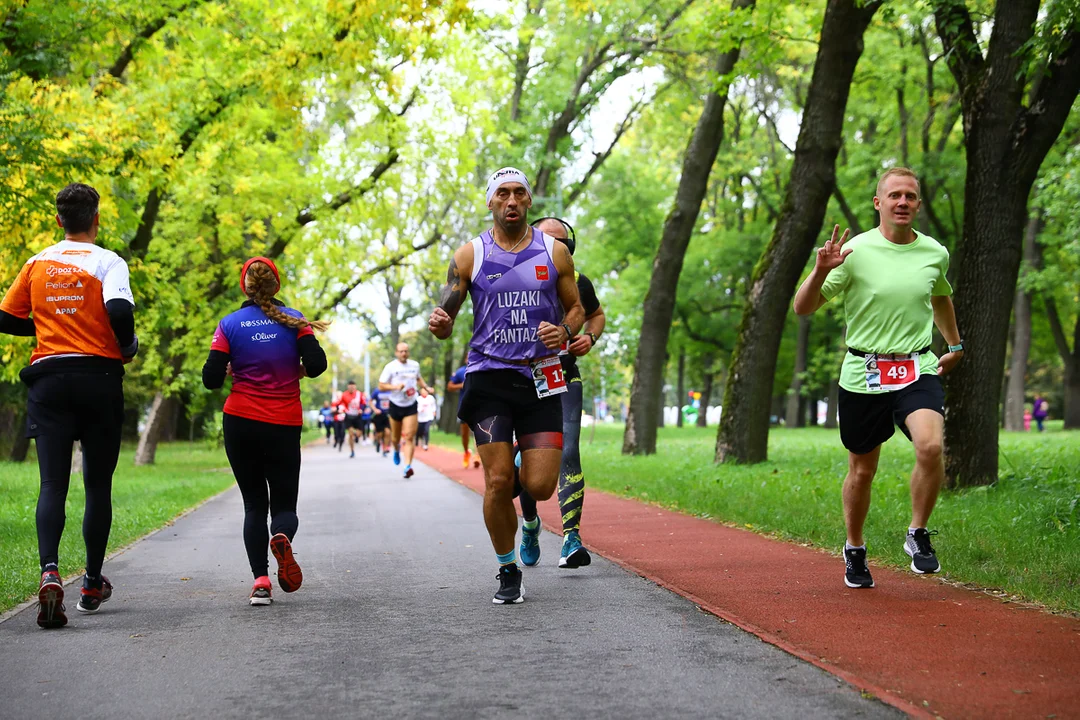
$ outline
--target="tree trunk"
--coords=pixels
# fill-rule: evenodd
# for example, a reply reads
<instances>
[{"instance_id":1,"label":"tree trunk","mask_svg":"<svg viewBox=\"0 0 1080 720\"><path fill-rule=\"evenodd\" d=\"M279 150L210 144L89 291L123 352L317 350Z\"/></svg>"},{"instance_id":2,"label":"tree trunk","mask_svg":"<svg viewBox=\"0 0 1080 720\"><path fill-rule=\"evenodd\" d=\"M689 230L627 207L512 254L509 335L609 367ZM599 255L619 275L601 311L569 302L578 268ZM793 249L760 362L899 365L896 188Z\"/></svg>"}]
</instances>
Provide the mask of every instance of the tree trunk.
<instances>
[{"instance_id":1,"label":"tree trunk","mask_svg":"<svg viewBox=\"0 0 1080 720\"><path fill-rule=\"evenodd\" d=\"M1055 301L1051 295L1045 295L1044 299L1047 317L1051 332L1065 369L1065 405L1063 412L1066 430L1080 428L1080 379L1080 315L1078 315L1074 328L1072 349L1070 349Z\"/></svg>"},{"instance_id":2,"label":"tree trunk","mask_svg":"<svg viewBox=\"0 0 1080 720\"><path fill-rule=\"evenodd\" d=\"M663 407L656 407L663 381L664 356L673 316L678 282L687 248L708 186L708 180L724 135L724 109L728 95L728 84L724 83L720 89L709 93L704 108L687 147L673 209L666 218L660 243L653 266L649 289L644 302L641 337L638 345L629 411L622 450L624 454L652 454L656 452L656 418L662 415ZM738 60L740 47L738 39L734 47L718 56L713 69L717 83L731 74ZM756 0L732 0L732 9L753 8Z\"/></svg>"},{"instance_id":3,"label":"tree trunk","mask_svg":"<svg viewBox=\"0 0 1080 720\"><path fill-rule=\"evenodd\" d=\"M1013 311L1014 321L1012 349L1005 404L1005 429L1011 431L1022 431L1025 399L1025 378L1031 343L1031 311L1032 293L1018 288L1015 294ZM1036 242L1040 221L1037 214L1032 213L1029 219L1024 238L1023 258L1029 267L1034 267L1037 261Z\"/></svg>"},{"instance_id":4,"label":"tree trunk","mask_svg":"<svg viewBox=\"0 0 1080 720\"><path fill-rule=\"evenodd\" d=\"M803 376L807 368L807 361L810 325L811 316L799 316L797 326L797 339L796 356L793 374L787 398L785 414L785 426L790 427L805 427L805 416L804 412L806 404L802 394Z\"/></svg>"},{"instance_id":5,"label":"tree trunk","mask_svg":"<svg viewBox=\"0 0 1080 720\"><path fill-rule=\"evenodd\" d=\"M135 466L153 465L156 458L156 451L169 417L175 412L176 398L166 398L159 392L155 394L146 422L146 425L138 443L135 455Z\"/></svg>"},{"instance_id":6,"label":"tree trunk","mask_svg":"<svg viewBox=\"0 0 1080 720\"><path fill-rule=\"evenodd\" d=\"M830 381L828 399L828 407L824 427L828 429L836 429L838 426L838 413L839 387L837 380Z\"/></svg>"},{"instance_id":7,"label":"tree trunk","mask_svg":"<svg viewBox=\"0 0 1080 720\"><path fill-rule=\"evenodd\" d=\"M952 0L933 0L937 30L961 95L967 161L963 229L951 264L956 270L956 314L959 328L971 351L946 379L945 451L946 475L951 486L987 485L998 479L998 396L991 391L1002 386L1010 318L1022 251L1029 195L1042 162L1059 135L1080 89L1080 45L1075 28L1067 30L1055 45L1052 61L1037 50L1027 51L1039 15L1040 0L998 1L987 54L984 58L966 4ZM1030 93L1030 107L1023 105L1030 67L1045 72Z\"/></svg>"},{"instance_id":8,"label":"tree trunk","mask_svg":"<svg viewBox=\"0 0 1080 720\"><path fill-rule=\"evenodd\" d=\"M447 390L444 384L444 394L439 419L438 428L447 433L457 433L460 424L457 418L457 409L460 392ZM448 382L455 369L454 364L454 349L453 338L451 338L447 345L444 355L443 366L444 374Z\"/></svg>"},{"instance_id":9,"label":"tree trunk","mask_svg":"<svg viewBox=\"0 0 1080 720\"><path fill-rule=\"evenodd\" d=\"M882 0L857 4L855 0L829 0L784 204L768 247L756 266L731 363L716 447L717 462L761 462L767 458L769 412L776 362L788 308L797 282L816 242L835 183L835 163L842 140L842 128L852 78L863 49L863 36Z\"/></svg>"},{"instance_id":10,"label":"tree trunk","mask_svg":"<svg viewBox=\"0 0 1080 720\"><path fill-rule=\"evenodd\" d=\"M687 397L685 385L685 363L686 357L685 352L680 351L678 366L677 393L676 409L677 413L676 418L676 426L680 428L684 427L684 420L682 411L682 407Z\"/></svg>"},{"instance_id":11,"label":"tree trunk","mask_svg":"<svg viewBox=\"0 0 1080 720\"><path fill-rule=\"evenodd\" d=\"M1080 357L1073 362L1067 375L1065 384L1064 429L1069 430L1080 429ZM1077 335L1080 336L1080 319L1077 323Z\"/></svg>"}]
</instances>

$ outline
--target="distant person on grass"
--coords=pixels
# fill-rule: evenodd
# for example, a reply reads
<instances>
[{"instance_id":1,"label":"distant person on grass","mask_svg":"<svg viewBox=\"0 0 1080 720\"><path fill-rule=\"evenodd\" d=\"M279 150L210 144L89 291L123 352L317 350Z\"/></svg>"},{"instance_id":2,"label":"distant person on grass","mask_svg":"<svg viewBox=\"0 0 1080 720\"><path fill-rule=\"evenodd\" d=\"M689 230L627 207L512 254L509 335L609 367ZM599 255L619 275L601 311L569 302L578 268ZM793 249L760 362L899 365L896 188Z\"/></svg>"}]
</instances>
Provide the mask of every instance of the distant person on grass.
<instances>
[{"instance_id":1,"label":"distant person on grass","mask_svg":"<svg viewBox=\"0 0 1080 720\"><path fill-rule=\"evenodd\" d=\"M64 239L28 259L0 304L0 333L37 338L30 365L20 372L20 378L29 387L27 436L35 438L40 476L40 491L36 511L40 567L38 626L57 629L67 623L63 586L59 569L59 548L65 522L65 505L69 487L74 441L82 441L85 506L82 529L86 550L86 569L76 610L94 614L114 591L102 569L112 522L112 477L119 457L124 406L122 383L123 364L130 362L138 350L133 314L134 304L127 264L118 255L95 244L99 229L99 193L90 186L77 183L66 186L56 197L57 223L64 230Z\"/></svg>"},{"instance_id":2,"label":"distant person on grass","mask_svg":"<svg viewBox=\"0 0 1080 720\"><path fill-rule=\"evenodd\" d=\"M251 570L255 579L249 601L252 606L272 604L267 555L267 545L278 563L278 584L286 594L301 588L303 574L293 555L292 542L298 527L297 506L301 458L300 442L303 420L299 381L304 376L315 378L326 370L327 358L312 330L324 331L330 323L307 320L299 311L287 307L274 297L280 289L280 275L272 261L261 256L247 260L240 273L241 288L248 299L235 311L219 321L202 373L204 386L212 390L223 386L227 373L233 377L231 391L224 405L223 426L225 450L244 501L245 514L243 536ZM270 517L270 533L267 529L268 513Z\"/></svg>"},{"instance_id":3,"label":"distant person on grass","mask_svg":"<svg viewBox=\"0 0 1080 720\"><path fill-rule=\"evenodd\" d=\"M1038 431L1041 432L1045 431L1044 424L1049 414L1049 404L1044 398L1038 396L1034 399L1032 416L1036 422Z\"/></svg>"},{"instance_id":4,"label":"distant person on grass","mask_svg":"<svg viewBox=\"0 0 1080 720\"><path fill-rule=\"evenodd\" d=\"M426 451L428 450L430 441L430 428L435 420L437 407L435 396L426 389L421 387L417 401L417 416L418 420L417 443Z\"/></svg>"},{"instance_id":5,"label":"distant person on grass","mask_svg":"<svg viewBox=\"0 0 1080 720\"><path fill-rule=\"evenodd\" d=\"M873 202L881 217L879 227L848 240L849 229L838 240L839 226L834 227L831 239L816 252L815 267L795 295L794 312L808 316L834 297L843 295L848 347L840 375L839 419L841 440L849 452L849 467L842 491L847 532L845 584L856 589L873 587L863 532L882 444L892 436L896 425L913 443L917 460L911 478L912 518L902 547L912 559L911 570L921 574L941 570L927 525L944 479L943 446L944 393L939 375L947 373L962 359L964 350L950 296L953 291L946 278L949 262L948 251L934 239L915 231L913 225L921 204L919 182L913 171L896 167L881 175ZM939 359L929 350L935 323L950 349Z\"/></svg>"}]
</instances>

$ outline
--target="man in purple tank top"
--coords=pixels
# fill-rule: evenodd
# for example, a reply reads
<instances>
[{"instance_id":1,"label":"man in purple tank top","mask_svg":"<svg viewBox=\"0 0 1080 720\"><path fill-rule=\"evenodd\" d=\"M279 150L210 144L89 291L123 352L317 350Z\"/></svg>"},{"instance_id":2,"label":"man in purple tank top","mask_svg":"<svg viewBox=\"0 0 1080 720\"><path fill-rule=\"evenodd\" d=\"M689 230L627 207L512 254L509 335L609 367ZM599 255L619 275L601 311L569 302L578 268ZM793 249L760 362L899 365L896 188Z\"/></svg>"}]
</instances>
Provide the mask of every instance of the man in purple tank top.
<instances>
[{"instance_id":1,"label":"man in purple tank top","mask_svg":"<svg viewBox=\"0 0 1080 720\"><path fill-rule=\"evenodd\" d=\"M496 604L512 604L524 601L520 570L516 561L517 516L514 507L514 461L512 449L515 435L521 449L520 483L535 500L551 498L559 477L562 449L562 394L568 389L558 354L560 346L579 332L585 318L576 283L573 261L567 247L528 225L527 214L532 204L531 187L522 171L503 167L492 176L487 186L487 203L495 222L492 228L455 251L439 303L429 318L429 329L438 339L448 339L467 291L473 301L474 325L464 386L460 397L458 416L472 428L485 473L484 519L498 559L500 586L492 601Z\"/></svg>"}]
</instances>

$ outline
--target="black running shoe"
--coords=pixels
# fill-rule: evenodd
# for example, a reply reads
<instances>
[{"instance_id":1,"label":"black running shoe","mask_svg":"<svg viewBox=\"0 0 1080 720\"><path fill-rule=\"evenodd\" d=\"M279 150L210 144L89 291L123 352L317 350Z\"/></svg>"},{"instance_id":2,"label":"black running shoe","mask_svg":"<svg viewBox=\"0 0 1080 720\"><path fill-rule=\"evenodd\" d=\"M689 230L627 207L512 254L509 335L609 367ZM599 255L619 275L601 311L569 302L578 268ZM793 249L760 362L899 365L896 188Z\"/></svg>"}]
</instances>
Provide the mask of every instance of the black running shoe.
<instances>
[{"instance_id":1,"label":"black running shoe","mask_svg":"<svg viewBox=\"0 0 1080 720\"><path fill-rule=\"evenodd\" d=\"M493 604L516 604L524 602L522 582L522 572L515 562L514 564L502 566L497 577L500 582L500 588L493 598Z\"/></svg>"},{"instance_id":2,"label":"black running shoe","mask_svg":"<svg viewBox=\"0 0 1080 720\"><path fill-rule=\"evenodd\" d=\"M874 583L866 561L867 552L865 548L845 548L844 552L846 567L844 583L851 588L874 588Z\"/></svg>"},{"instance_id":3,"label":"black running shoe","mask_svg":"<svg viewBox=\"0 0 1080 720\"><path fill-rule=\"evenodd\" d=\"M62 583L57 571L47 571L42 574L39 587L39 608L37 623L40 627L48 629L62 627L67 624L66 609L63 602L64 592Z\"/></svg>"},{"instance_id":4,"label":"black running shoe","mask_svg":"<svg viewBox=\"0 0 1080 720\"><path fill-rule=\"evenodd\" d=\"M113 588L107 577L101 576L100 583L96 584L91 582L84 576L83 585L80 592L80 599L76 607L79 612L90 614L98 611L103 603L108 601L112 595Z\"/></svg>"},{"instance_id":5,"label":"black running shoe","mask_svg":"<svg viewBox=\"0 0 1080 720\"><path fill-rule=\"evenodd\" d=\"M929 531L923 528L918 528L913 533L909 531L904 544L904 550L912 559L911 568L915 573L922 574L936 573L940 571L940 566L930 539L931 535L938 535L937 531Z\"/></svg>"}]
</instances>

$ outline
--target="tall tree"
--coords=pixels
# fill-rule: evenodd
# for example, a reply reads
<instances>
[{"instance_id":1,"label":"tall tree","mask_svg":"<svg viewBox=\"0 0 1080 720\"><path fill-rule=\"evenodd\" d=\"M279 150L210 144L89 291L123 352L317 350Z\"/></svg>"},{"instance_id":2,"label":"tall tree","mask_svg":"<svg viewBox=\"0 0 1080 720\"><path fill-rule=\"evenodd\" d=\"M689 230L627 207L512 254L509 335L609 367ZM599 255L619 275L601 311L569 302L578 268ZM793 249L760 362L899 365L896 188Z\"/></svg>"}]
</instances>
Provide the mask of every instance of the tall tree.
<instances>
[{"instance_id":1,"label":"tall tree","mask_svg":"<svg viewBox=\"0 0 1080 720\"><path fill-rule=\"evenodd\" d=\"M1040 0L1002 0L996 3L988 45L984 53L968 5L961 0L933 0L936 26L961 95L967 163L963 232L955 250L957 321L971 351L946 379L945 457L947 478L952 485L981 485L998 480L998 393L989 389L1001 388L1013 295L1019 271L1029 195L1043 160L1059 136L1080 90L1080 17L1068 2L1049 2L1040 20Z\"/></svg>"},{"instance_id":2,"label":"tall tree","mask_svg":"<svg viewBox=\"0 0 1080 720\"><path fill-rule=\"evenodd\" d=\"M717 55L714 65L715 85L708 94L705 105L685 152L680 180L673 208L665 221L659 248L654 259L652 275L644 303L642 324L623 446L623 454L652 454L656 452L656 434L658 418L663 411L661 395L668 340L674 311L678 280L686 253L708 186L709 176L724 136L724 111L733 72L740 54L742 35L735 33L728 38L729 47ZM733 13L740 10L752 11L757 0L733 0L731 6Z\"/></svg>"},{"instance_id":3,"label":"tall tree","mask_svg":"<svg viewBox=\"0 0 1080 720\"><path fill-rule=\"evenodd\" d=\"M827 5L785 201L770 242L755 271L729 372L716 448L716 461L757 462L766 460L769 419L775 367L784 326L794 288L817 240L830 197L835 189L835 164L841 143L843 122L853 76L863 49L863 35L883 1L829 0Z\"/></svg>"}]
</instances>

